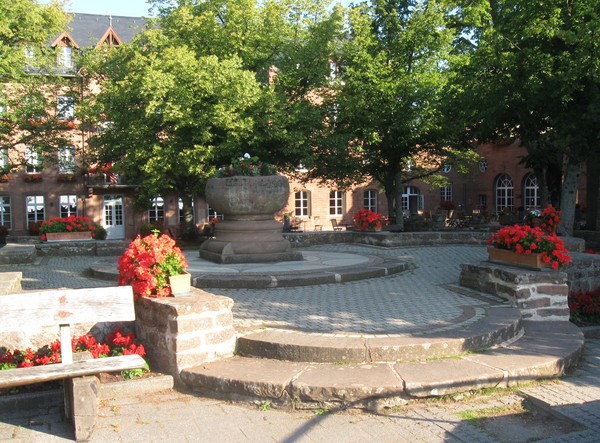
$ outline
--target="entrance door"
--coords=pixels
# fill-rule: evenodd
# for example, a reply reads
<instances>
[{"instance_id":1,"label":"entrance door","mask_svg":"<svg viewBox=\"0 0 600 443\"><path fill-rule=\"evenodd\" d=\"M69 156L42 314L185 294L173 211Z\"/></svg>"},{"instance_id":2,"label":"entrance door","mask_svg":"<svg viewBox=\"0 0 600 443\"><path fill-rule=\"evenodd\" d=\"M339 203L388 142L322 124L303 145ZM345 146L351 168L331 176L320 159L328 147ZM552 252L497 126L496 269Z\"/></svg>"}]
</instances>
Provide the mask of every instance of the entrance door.
<instances>
[{"instance_id":1,"label":"entrance door","mask_svg":"<svg viewBox=\"0 0 600 443\"><path fill-rule=\"evenodd\" d=\"M104 195L104 210L103 225L107 232L107 239L122 239L125 237L124 222L124 216L123 197L120 195Z\"/></svg>"}]
</instances>

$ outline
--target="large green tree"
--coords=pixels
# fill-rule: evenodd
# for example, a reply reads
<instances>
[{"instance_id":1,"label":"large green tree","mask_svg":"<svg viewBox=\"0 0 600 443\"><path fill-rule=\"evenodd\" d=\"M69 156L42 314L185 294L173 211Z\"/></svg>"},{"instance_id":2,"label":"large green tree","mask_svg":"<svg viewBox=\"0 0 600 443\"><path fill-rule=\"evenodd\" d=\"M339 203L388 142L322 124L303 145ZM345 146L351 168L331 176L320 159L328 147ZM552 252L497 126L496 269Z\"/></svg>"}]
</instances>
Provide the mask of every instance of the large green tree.
<instances>
[{"instance_id":1,"label":"large green tree","mask_svg":"<svg viewBox=\"0 0 600 443\"><path fill-rule=\"evenodd\" d=\"M364 3L349 10L349 29L340 51L341 70L323 104L329 111L328 126L323 133L323 139L310 166L314 176L328 176L338 181L359 182L373 178L383 185L391 213L395 209L396 223L403 227L402 198L403 183L412 179L427 177L439 170L444 162L457 164L467 156L458 154L460 145L453 139L454 129L446 123L444 90L448 79L447 69L454 32L445 22L449 9L438 0L374 0L371 5Z\"/></svg>"},{"instance_id":2,"label":"large green tree","mask_svg":"<svg viewBox=\"0 0 600 443\"><path fill-rule=\"evenodd\" d=\"M461 48L467 56L459 67L455 90L462 103L459 107L471 135L480 140L494 140L507 137L518 138L527 147L529 154L525 160L535 171L547 200L559 200L563 216L560 232L572 234L577 190L582 167L590 156L598 152L600 119L600 40L598 34L600 27L600 0L544 0L533 2L510 0L480 0L461 2L461 7L455 10L458 26L462 32ZM552 183L559 183L560 190L551 195Z\"/></svg>"},{"instance_id":3,"label":"large green tree","mask_svg":"<svg viewBox=\"0 0 600 443\"><path fill-rule=\"evenodd\" d=\"M30 0L0 0L0 148L5 150L6 156L0 174L8 173L25 164L30 160L24 155L24 146L34 147L38 154L38 160L43 163L57 163L57 149L70 143L62 127L64 117L60 107L65 104L59 101L58 96L70 96L73 92L70 87L56 71L56 54L53 49L48 47L48 42L66 28L67 18L59 4L40 5Z\"/></svg>"},{"instance_id":4,"label":"large green tree","mask_svg":"<svg viewBox=\"0 0 600 443\"><path fill-rule=\"evenodd\" d=\"M140 185L140 202L147 202L150 196L175 191L183 198L184 212L188 213L193 196L201 194L206 179L219 166L247 152L288 168L303 158L315 129L323 124L321 115L311 101L311 93L327 79L329 44L342 15L337 20L325 9L326 2L305 1L208 0L201 2L180 0L171 2L154 1L160 12L157 24L139 35L130 45L91 52L85 62L88 81L98 82L100 93L91 97L87 113L90 120L104 127L104 131L89 141L98 154L98 161L114 161L116 170L127 175L128 180Z\"/></svg>"}]
</instances>

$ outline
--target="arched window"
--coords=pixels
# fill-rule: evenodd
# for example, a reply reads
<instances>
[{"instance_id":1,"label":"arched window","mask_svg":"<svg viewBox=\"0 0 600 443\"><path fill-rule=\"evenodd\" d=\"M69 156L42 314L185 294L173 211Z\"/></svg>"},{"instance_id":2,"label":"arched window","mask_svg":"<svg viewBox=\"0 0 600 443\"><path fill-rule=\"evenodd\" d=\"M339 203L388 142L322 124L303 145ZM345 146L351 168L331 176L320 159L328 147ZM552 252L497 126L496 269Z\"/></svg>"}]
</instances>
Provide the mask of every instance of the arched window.
<instances>
[{"instance_id":1,"label":"arched window","mask_svg":"<svg viewBox=\"0 0 600 443\"><path fill-rule=\"evenodd\" d=\"M525 210L527 210L541 206L540 205L540 201L539 188L537 178L534 174L530 174L525 177L523 185L524 205Z\"/></svg>"},{"instance_id":2,"label":"arched window","mask_svg":"<svg viewBox=\"0 0 600 443\"><path fill-rule=\"evenodd\" d=\"M502 174L496 181L495 189L496 197L496 212L499 213L506 209L512 210L514 206L514 188L512 180L507 174Z\"/></svg>"}]
</instances>

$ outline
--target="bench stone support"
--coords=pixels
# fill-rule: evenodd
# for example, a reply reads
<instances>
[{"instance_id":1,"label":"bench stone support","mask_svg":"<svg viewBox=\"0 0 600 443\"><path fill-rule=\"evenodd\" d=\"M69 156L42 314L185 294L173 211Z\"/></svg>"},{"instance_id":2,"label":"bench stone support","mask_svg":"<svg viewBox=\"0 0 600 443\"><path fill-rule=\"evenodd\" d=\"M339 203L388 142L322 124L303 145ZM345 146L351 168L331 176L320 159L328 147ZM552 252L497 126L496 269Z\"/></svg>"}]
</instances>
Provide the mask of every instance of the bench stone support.
<instances>
[{"instance_id":1,"label":"bench stone support","mask_svg":"<svg viewBox=\"0 0 600 443\"><path fill-rule=\"evenodd\" d=\"M65 416L72 420L76 441L85 441L90 439L97 419L99 404L100 382L98 376L84 376L65 380Z\"/></svg>"}]
</instances>

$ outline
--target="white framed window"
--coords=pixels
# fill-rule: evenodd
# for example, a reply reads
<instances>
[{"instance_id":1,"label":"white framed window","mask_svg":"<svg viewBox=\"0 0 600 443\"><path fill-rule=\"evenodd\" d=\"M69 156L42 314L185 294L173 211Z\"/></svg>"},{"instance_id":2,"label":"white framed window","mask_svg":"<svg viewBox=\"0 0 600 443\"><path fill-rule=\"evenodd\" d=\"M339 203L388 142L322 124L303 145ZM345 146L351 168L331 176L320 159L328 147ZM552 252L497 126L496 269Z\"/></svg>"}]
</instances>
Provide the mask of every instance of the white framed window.
<instances>
[{"instance_id":1,"label":"white framed window","mask_svg":"<svg viewBox=\"0 0 600 443\"><path fill-rule=\"evenodd\" d=\"M60 195L59 199L60 211L60 217L78 216L77 203L77 195Z\"/></svg>"},{"instance_id":2,"label":"white framed window","mask_svg":"<svg viewBox=\"0 0 600 443\"><path fill-rule=\"evenodd\" d=\"M452 201L453 199L453 188L452 184L447 185L449 186L444 186L440 188L440 197L441 201Z\"/></svg>"},{"instance_id":3,"label":"white framed window","mask_svg":"<svg viewBox=\"0 0 600 443\"><path fill-rule=\"evenodd\" d=\"M45 213L44 196L40 195L35 195L31 196L26 196L26 217L27 223L37 223L43 221L45 218Z\"/></svg>"},{"instance_id":4,"label":"white framed window","mask_svg":"<svg viewBox=\"0 0 600 443\"><path fill-rule=\"evenodd\" d=\"M178 198L178 219L180 224L184 224L185 222L185 218L183 210L183 200L180 198ZM195 203L193 198L191 203L192 209L192 217L194 224L196 220Z\"/></svg>"},{"instance_id":5,"label":"white framed window","mask_svg":"<svg viewBox=\"0 0 600 443\"><path fill-rule=\"evenodd\" d=\"M37 173L41 172L41 162L39 149L35 148L36 147L26 146L25 151L26 173Z\"/></svg>"},{"instance_id":6,"label":"white framed window","mask_svg":"<svg viewBox=\"0 0 600 443\"><path fill-rule=\"evenodd\" d=\"M63 146L59 148L58 161L59 173L74 173L76 165L75 158L75 150L74 146Z\"/></svg>"},{"instance_id":7,"label":"white framed window","mask_svg":"<svg viewBox=\"0 0 600 443\"><path fill-rule=\"evenodd\" d=\"M402 201L402 207L403 211L409 214L416 213L424 208L424 196L420 194L419 188L412 186L407 186L403 188Z\"/></svg>"},{"instance_id":8,"label":"white framed window","mask_svg":"<svg viewBox=\"0 0 600 443\"><path fill-rule=\"evenodd\" d=\"M512 180L508 175L504 174L499 176L496 182L495 188L496 194L496 212L499 213L506 209L512 210L514 206L514 188Z\"/></svg>"},{"instance_id":9,"label":"white framed window","mask_svg":"<svg viewBox=\"0 0 600 443\"><path fill-rule=\"evenodd\" d=\"M73 120L75 114L74 97L66 95L57 97L57 118L61 120Z\"/></svg>"},{"instance_id":10,"label":"white framed window","mask_svg":"<svg viewBox=\"0 0 600 443\"><path fill-rule=\"evenodd\" d=\"M370 190L365 190L363 194L363 207L374 212L377 212L378 208L378 194L376 190Z\"/></svg>"},{"instance_id":11,"label":"white framed window","mask_svg":"<svg viewBox=\"0 0 600 443\"><path fill-rule=\"evenodd\" d=\"M33 60L35 57L35 51L33 47L29 46L25 46L24 50L25 58L28 60Z\"/></svg>"},{"instance_id":12,"label":"white framed window","mask_svg":"<svg viewBox=\"0 0 600 443\"><path fill-rule=\"evenodd\" d=\"M69 68L73 66L72 53L73 55L73 48L69 46L60 46L56 49L58 50L57 58L57 62L59 66L65 67L69 67Z\"/></svg>"},{"instance_id":13,"label":"white framed window","mask_svg":"<svg viewBox=\"0 0 600 443\"><path fill-rule=\"evenodd\" d=\"M9 165L8 148L0 148L0 168L4 168L8 166Z\"/></svg>"},{"instance_id":14,"label":"white framed window","mask_svg":"<svg viewBox=\"0 0 600 443\"><path fill-rule=\"evenodd\" d=\"M294 213L296 217L310 217L310 192L302 190L304 191L299 191L295 193L295 209Z\"/></svg>"},{"instance_id":15,"label":"white framed window","mask_svg":"<svg viewBox=\"0 0 600 443\"><path fill-rule=\"evenodd\" d=\"M329 214L333 216L340 216L344 214L344 192L339 190L330 191L329 200Z\"/></svg>"},{"instance_id":16,"label":"white framed window","mask_svg":"<svg viewBox=\"0 0 600 443\"><path fill-rule=\"evenodd\" d=\"M152 199L150 208L148 210L148 220L150 223L161 222L164 220L165 213L164 208L164 201L162 197L159 196Z\"/></svg>"},{"instance_id":17,"label":"white framed window","mask_svg":"<svg viewBox=\"0 0 600 443\"><path fill-rule=\"evenodd\" d=\"M525 210L527 210L541 206L540 205L540 199L538 182L536 175L530 174L525 177L524 184L524 206Z\"/></svg>"},{"instance_id":18,"label":"white framed window","mask_svg":"<svg viewBox=\"0 0 600 443\"><path fill-rule=\"evenodd\" d=\"M330 79L336 79L338 75L338 64L336 61L332 60L330 60L329 63Z\"/></svg>"},{"instance_id":19,"label":"white framed window","mask_svg":"<svg viewBox=\"0 0 600 443\"><path fill-rule=\"evenodd\" d=\"M12 229L11 205L11 200L9 196L0 196L0 225L6 226L8 230Z\"/></svg>"},{"instance_id":20,"label":"white framed window","mask_svg":"<svg viewBox=\"0 0 600 443\"><path fill-rule=\"evenodd\" d=\"M488 164L486 160L482 160L478 162L478 167L480 171L480 172L485 173L488 167Z\"/></svg>"},{"instance_id":21,"label":"white framed window","mask_svg":"<svg viewBox=\"0 0 600 443\"><path fill-rule=\"evenodd\" d=\"M446 173L446 174L451 172L452 170L452 165L448 164L444 164L442 167L443 172Z\"/></svg>"},{"instance_id":22,"label":"white framed window","mask_svg":"<svg viewBox=\"0 0 600 443\"><path fill-rule=\"evenodd\" d=\"M223 220L224 218L224 214L220 213L219 213L215 210L213 208L209 207L208 210L208 219L209 221L216 218L217 219Z\"/></svg>"}]
</instances>

